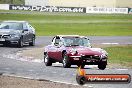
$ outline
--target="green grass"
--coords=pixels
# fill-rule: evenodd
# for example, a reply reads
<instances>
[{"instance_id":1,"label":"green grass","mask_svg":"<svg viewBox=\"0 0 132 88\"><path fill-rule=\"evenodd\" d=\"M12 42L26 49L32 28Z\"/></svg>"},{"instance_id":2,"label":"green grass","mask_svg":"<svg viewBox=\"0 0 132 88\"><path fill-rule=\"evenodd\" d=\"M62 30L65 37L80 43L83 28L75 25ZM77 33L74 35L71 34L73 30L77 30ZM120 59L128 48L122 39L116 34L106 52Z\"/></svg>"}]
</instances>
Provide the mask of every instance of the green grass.
<instances>
[{"instance_id":1,"label":"green grass","mask_svg":"<svg viewBox=\"0 0 132 88\"><path fill-rule=\"evenodd\" d=\"M25 2L25 0L0 0L0 4L24 4Z\"/></svg>"},{"instance_id":2,"label":"green grass","mask_svg":"<svg viewBox=\"0 0 132 88\"><path fill-rule=\"evenodd\" d=\"M109 61L108 59L109 63L114 64L120 64L121 66L125 66L132 67L132 45L127 45L129 46L123 46L109 47L105 48L105 49L109 54Z\"/></svg>"},{"instance_id":3,"label":"green grass","mask_svg":"<svg viewBox=\"0 0 132 88\"><path fill-rule=\"evenodd\" d=\"M132 36L132 15L122 15L108 14L110 15L102 14L92 14L74 13L47 13L41 12L43 13L37 12L29 12L33 14L0 14L0 21L7 20L25 20L30 22L36 30L37 35L40 36L47 36L61 34L74 34L90 36ZM0 11L1 12L6 12L4 11ZM19 11L15 11L13 12L17 12ZM9 11L12 12L14 11ZM23 12L22 10L21 12Z\"/></svg>"},{"instance_id":4,"label":"green grass","mask_svg":"<svg viewBox=\"0 0 132 88\"><path fill-rule=\"evenodd\" d=\"M131 30L128 28L132 25L130 24L125 24L129 26L123 26L123 24L121 25L120 23L119 25L117 24L118 25L112 24L105 24L105 26L102 22L102 24L93 23L95 24L78 24L80 23L76 24L59 24L53 23L55 24L40 24L36 25L36 27L37 29L37 27L41 29L39 30L38 31L39 35L49 35L64 34L77 34L81 35L96 36L100 36L104 35L109 36L115 35L113 36L120 35L118 36L123 35L132 35L132 30ZM35 27L35 24L33 24L34 25Z\"/></svg>"}]
</instances>

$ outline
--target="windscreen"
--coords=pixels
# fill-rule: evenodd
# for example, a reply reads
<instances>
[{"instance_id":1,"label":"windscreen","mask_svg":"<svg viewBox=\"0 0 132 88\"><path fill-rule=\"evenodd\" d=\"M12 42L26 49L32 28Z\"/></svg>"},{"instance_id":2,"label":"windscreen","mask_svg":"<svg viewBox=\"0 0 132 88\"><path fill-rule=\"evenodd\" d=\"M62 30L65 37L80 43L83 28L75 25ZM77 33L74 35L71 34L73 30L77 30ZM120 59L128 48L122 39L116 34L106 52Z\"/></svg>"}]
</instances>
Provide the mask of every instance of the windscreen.
<instances>
[{"instance_id":1,"label":"windscreen","mask_svg":"<svg viewBox=\"0 0 132 88\"><path fill-rule=\"evenodd\" d=\"M63 38L64 40L64 45L67 46L85 46L90 47L89 39L85 38L75 37L67 37Z\"/></svg>"},{"instance_id":2,"label":"windscreen","mask_svg":"<svg viewBox=\"0 0 132 88\"><path fill-rule=\"evenodd\" d=\"M12 22L4 22L0 24L0 29L12 29L19 30L23 29L23 24L22 23Z\"/></svg>"}]
</instances>

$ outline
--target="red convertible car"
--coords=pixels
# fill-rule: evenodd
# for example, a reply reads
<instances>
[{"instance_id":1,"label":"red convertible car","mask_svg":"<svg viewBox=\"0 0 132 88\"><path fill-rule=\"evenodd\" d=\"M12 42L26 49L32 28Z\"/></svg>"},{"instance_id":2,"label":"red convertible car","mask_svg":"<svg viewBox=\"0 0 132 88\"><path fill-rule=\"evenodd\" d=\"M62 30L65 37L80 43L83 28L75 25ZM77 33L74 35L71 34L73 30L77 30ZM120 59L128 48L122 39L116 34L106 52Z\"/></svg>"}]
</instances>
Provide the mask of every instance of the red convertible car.
<instances>
[{"instance_id":1,"label":"red convertible car","mask_svg":"<svg viewBox=\"0 0 132 88\"><path fill-rule=\"evenodd\" d=\"M100 48L92 48L90 45L89 39L87 37L75 35L58 35L56 36L52 39L52 41L51 45L46 46L44 49L44 62L46 66L51 66L52 64L53 63L58 62L62 63L64 68L68 68L72 65L82 66L80 67L84 68L85 65L98 65L98 68L102 70L104 70L106 68L108 56L107 55L108 53L104 50Z\"/></svg>"}]
</instances>

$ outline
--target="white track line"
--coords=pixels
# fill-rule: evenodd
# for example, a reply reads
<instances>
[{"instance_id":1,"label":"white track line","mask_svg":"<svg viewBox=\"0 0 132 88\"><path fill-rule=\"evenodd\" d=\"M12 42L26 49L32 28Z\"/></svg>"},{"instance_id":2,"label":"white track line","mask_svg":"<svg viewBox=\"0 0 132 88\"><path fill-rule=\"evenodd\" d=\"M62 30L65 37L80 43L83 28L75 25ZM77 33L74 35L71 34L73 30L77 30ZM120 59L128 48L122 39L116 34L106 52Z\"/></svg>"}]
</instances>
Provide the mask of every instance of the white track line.
<instances>
[{"instance_id":1,"label":"white track line","mask_svg":"<svg viewBox=\"0 0 132 88\"><path fill-rule=\"evenodd\" d=\"M100 44L109 45L118 45L120 43L102 43Z\"/></svg>"},{"instance_id":2,"label":"white track line","mask_svg":"<svg viewBox=\"0 0 132 88\"><path fill-rule=\"evenodd\" d=\"M127 69L115 69L118 70L123 70L121 71L125 70L129 70Z\"/></svg>"}]
</instances>

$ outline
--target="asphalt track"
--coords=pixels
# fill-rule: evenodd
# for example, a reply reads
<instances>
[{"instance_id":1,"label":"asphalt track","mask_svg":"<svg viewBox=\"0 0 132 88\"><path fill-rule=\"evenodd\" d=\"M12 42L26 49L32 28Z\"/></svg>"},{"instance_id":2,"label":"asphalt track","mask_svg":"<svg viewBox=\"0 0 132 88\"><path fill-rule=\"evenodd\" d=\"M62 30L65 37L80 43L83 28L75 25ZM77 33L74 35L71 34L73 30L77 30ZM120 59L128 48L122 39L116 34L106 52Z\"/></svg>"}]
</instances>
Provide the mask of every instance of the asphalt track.
<instances>
[{"instance_id":1,"label":"asphalt track","mask_svg":"<svg viewBox=\"0 0 132 88\"><path fill-rule=\"evenodd\" d=\"M63 69L62 64L54 64L54 65L50 67L46 67L43 63L43 62L38 63L34 62L20 61L19 58L13 59L11 59L11 57L7 56L11 54L15 56L17 52L27 49L30 49L39 47L43 47L51 43L51 40L53 36L40 36L42 37L37 37L36 42L36 46L32 47L25 46L24 48L6 47L4 47L0 46L0 74L3 75L7 75L20 77L32 79L37 79L42 81L43 80L49 80L55 82L59 82L69 84L77 85L76 80L77 67L75 66L70 67L72 68L64 68ZM90 39L92 44L103 44L101 45L108 44L106 45L111 44L116 45L120 44L121 45L132 44L132 36L115 36L111 37L105 36L89 36L89 40ZM130 74L132 77L132 69L124 68L107 68L104 70L99 70L96 66L92 67L91 66L87 66L86 68L86 72L90 74L126 74ZM104 84L102 83L98 84L93 84L89 83L84 86L88 86L88 88L132 88L132 82L128 83L130 84L108 84L110 83Z\"/></svg>"}]
</instances>

